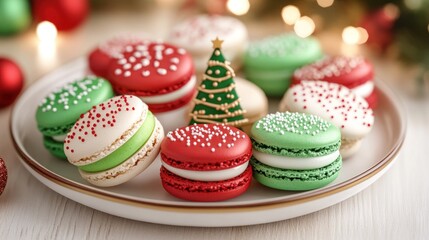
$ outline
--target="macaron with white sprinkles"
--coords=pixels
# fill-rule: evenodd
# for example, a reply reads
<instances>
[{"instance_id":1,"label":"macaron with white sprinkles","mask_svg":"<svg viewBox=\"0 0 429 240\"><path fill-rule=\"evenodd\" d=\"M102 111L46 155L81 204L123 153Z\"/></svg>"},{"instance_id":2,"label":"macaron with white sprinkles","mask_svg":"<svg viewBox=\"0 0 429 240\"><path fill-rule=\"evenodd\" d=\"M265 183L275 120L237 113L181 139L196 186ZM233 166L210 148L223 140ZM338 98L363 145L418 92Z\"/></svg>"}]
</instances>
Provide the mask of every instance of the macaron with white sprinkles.
<instances>
[{"instance_id":1,"label":"macaron with white sprinkles","mask_svg":"<svg viewBox=\"0 0 429 240\"><path fill-rule=\"evenodd\" d=\"M277 113L268 115L254 123L251 132L251 136L253 147L253 156L250 162L253 168L253 176L260 183L268 187L282 190L301 191L314 189L322 187L330 183L336 179L342 166L342 159L339 151L340 143L340 130L330 123L317 116L302 113L278 112Z\"/></svg>"}]
</instances>

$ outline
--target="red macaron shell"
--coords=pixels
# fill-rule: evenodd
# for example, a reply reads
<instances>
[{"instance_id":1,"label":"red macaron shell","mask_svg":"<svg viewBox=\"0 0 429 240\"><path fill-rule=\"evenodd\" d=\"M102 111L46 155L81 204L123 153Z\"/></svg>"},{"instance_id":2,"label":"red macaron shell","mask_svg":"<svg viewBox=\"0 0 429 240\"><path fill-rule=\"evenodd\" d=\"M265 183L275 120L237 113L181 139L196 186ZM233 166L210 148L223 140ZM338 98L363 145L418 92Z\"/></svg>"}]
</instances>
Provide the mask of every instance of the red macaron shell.
<instances>
[{"instance_id":1,"label":"red macaron shell","mask_svg":"<svg viewBox=\"0 0 429 240\"><path fill-rule=\"evenodd\" d=\"M369 96L364 99L367 101L369 108L374 109L377 107L378 99L378 97L377 90L374 90Z\"/></svg>"},{"instance_id":2,"label":"red macaron shell","mask_svg":"<svg viewBox=\"0 0 429 240\"><path fill-rule=\"evenodd\" d=\"M194 68L191 56L182 48L178 48L172 45L164 43L144 41L143 43L137 44L131 44L127 46L118 58L111 61L108 68L108 77L115 89L120 94L131 94L139 96L152 96L165 94L177 90L188 82L194 74Z\"/></svg>"},{"instance_id":3,"label":"red macaron shell","mask_svg":"<svg viewBox=\"0 0 429 240\"><path fill-rule=\"evenodd\" d=\"M307 65L295 71L293 77L293 84L297 84L303 80L322 80L343 85L349 88L353 88L373 79L374 75L372 64L362 57L333 56L329 56L310 65Z\"/></svg>"},{"instance_id":4,"label":"red macaron shell","mask_svg":"<svg viewBox=\"0 0 429 240\"><path fill-rule=\"evenodd\" d=\"M249 160L252 154L252 146L250 138L242 131L234 127L217 124L196 124L180 128L168 133L161 145L161 156L164 162L174 167L183 169L200 171L211 170L218 170L231 168L242 164Z\"/></svg>"},{"instance_id":5,"label":"red macaron shell","mask_svg":"<svg viewBox=\"0 0 429 240\"><path fill-rule=\"evenodd\" d=\"M194 91L191 91L182 97L174 101L165 103L157 104L151 104L147 103L147 106L148 104L150 110L154 113L157 113L170 111L181 107L184 106L190 102L193 98L196 92L196 88Z\"/></svg>"},{"instance_id":6,"label":"red macaron shell","mask_svg":"<svg viewBox=\"0 0 429 240\"><path fill-rule=\"evenodd\" d=\"M96 75L106 78L108 77L108 67L111 60L116 57L120 56L120 54L124 49L127 45L140 43L143 41L139 37L126 35L127 36L119 36L111 39L101 44L91 51L88 57L88 64L91 71Z\"/></svg>"},{"instance_id":7,"label":"red macaron shell","mask_svg":"<svg viewBox=\"0 0 429 240\"><path fill-rule=\"evenodd\" d=\"M236 197L244 193L249 188L252 177L252 169L250 164L243 173L236 177L228 180L211 182L195 181L186 179L173 174L163 167L161 167L160 174L163 186L166 191L175 197L191 201L207 202L222 201Z\"/></svg>"}]
</instances>

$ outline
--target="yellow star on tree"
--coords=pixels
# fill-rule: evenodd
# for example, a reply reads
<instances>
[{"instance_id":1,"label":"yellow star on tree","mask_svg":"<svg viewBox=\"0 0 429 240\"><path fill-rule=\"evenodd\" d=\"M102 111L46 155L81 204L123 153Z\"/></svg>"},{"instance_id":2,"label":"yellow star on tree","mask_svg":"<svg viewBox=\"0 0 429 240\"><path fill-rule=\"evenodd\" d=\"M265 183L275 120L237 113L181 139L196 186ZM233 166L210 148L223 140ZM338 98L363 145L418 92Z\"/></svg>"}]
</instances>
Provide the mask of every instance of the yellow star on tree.
<instances>
[{"instance_id":1,"label":"yellow star on tree","mask_svg":"<svg viewBox=\"0 0 429 240\"><path fill-rule=\"evenodd\" d=\"M218 48L220 49L223 42L223 40L220 40L217 36L215 40L212 40L213 46L214 49Z\"/></svg>"}]
</instances>

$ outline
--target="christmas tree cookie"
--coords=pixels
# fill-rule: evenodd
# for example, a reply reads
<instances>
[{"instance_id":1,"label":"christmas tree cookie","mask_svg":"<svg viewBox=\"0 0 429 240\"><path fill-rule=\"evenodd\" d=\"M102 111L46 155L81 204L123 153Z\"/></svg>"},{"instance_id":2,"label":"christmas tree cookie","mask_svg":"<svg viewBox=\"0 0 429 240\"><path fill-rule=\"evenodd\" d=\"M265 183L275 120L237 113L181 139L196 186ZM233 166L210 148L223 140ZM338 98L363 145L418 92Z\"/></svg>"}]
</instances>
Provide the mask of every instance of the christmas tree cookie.
<instances>
[{"instance_id":1,"label":"christmas tree cookie","mask_svg":"<svg viewBox=\"0 0 429 240\"><path fill-rule=\"evenodd\" d=\"M198 88L198 93L195 99L193 100L195 105L194 108L190 114L191 119L190 124L199 123L223 123L227 125L240 127L249 121L242 115L246 112L240 107L240 100L236 92L234 79L235 75L234 70L230 67L230 63L224 59L221 49L222 41L217 38L211 42L213 42L213 48L214 50L210 59L202 81Z\"/></svg>"}]
</instances>

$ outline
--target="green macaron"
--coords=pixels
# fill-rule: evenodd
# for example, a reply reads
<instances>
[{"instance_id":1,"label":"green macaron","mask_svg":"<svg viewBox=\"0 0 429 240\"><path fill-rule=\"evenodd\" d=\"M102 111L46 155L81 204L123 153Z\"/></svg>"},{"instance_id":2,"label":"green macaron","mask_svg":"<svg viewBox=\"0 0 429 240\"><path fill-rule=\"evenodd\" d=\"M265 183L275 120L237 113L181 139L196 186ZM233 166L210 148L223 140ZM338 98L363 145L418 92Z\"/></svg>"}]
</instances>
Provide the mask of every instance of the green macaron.
<instances>
[{"instance_id":1,"label":"green macaron","mask_svg":"<svg viewBox=\"0 0 429 240\"><path fill-rule=\"evenodd\" d=\"M341 136L340 131L337 127L317 116L308 114L284 112L277 113L268 115L253 124L251 131L251 136L253 147L253 156L251 162L254 172L254 178L263 185L276 189L296 191L310 190L322 187L330 183L337 177L342 165L342 160L339 150L341 142Z\"/></svg>"},{"instance_id":2,"label":"green macaron","mask_svg":"<svg viewBox=\"0 0 429 240\"><path fill-rule=\"evenodd\" d=\"M251 43L247 49L244 58L244 72L247 78L261 88L269 96L278 97L282 96L290 85L292 75L296 69L313 62L319 59L323 56L320 45L316 39L311 37L301 38L292 33L289 33L270 37Z\"/></svg>"},{"instance_id":3,"label":"green macaron","mask_svg":"<svg viewBox=\"0 0 429 240\"><path fill-rule=\"evenodd\" d=\"M43 98L36 111L36 120L38 129L44 136L43 140L45 148L54 156L65 159L66 157L63 148L63 142L68 132L81 115L89 110L94 106L114 96L113 89L109 82L101 78L92 76L88 76L65 85L59 89L55 90Z\"/></svg>"}]
</instances>

